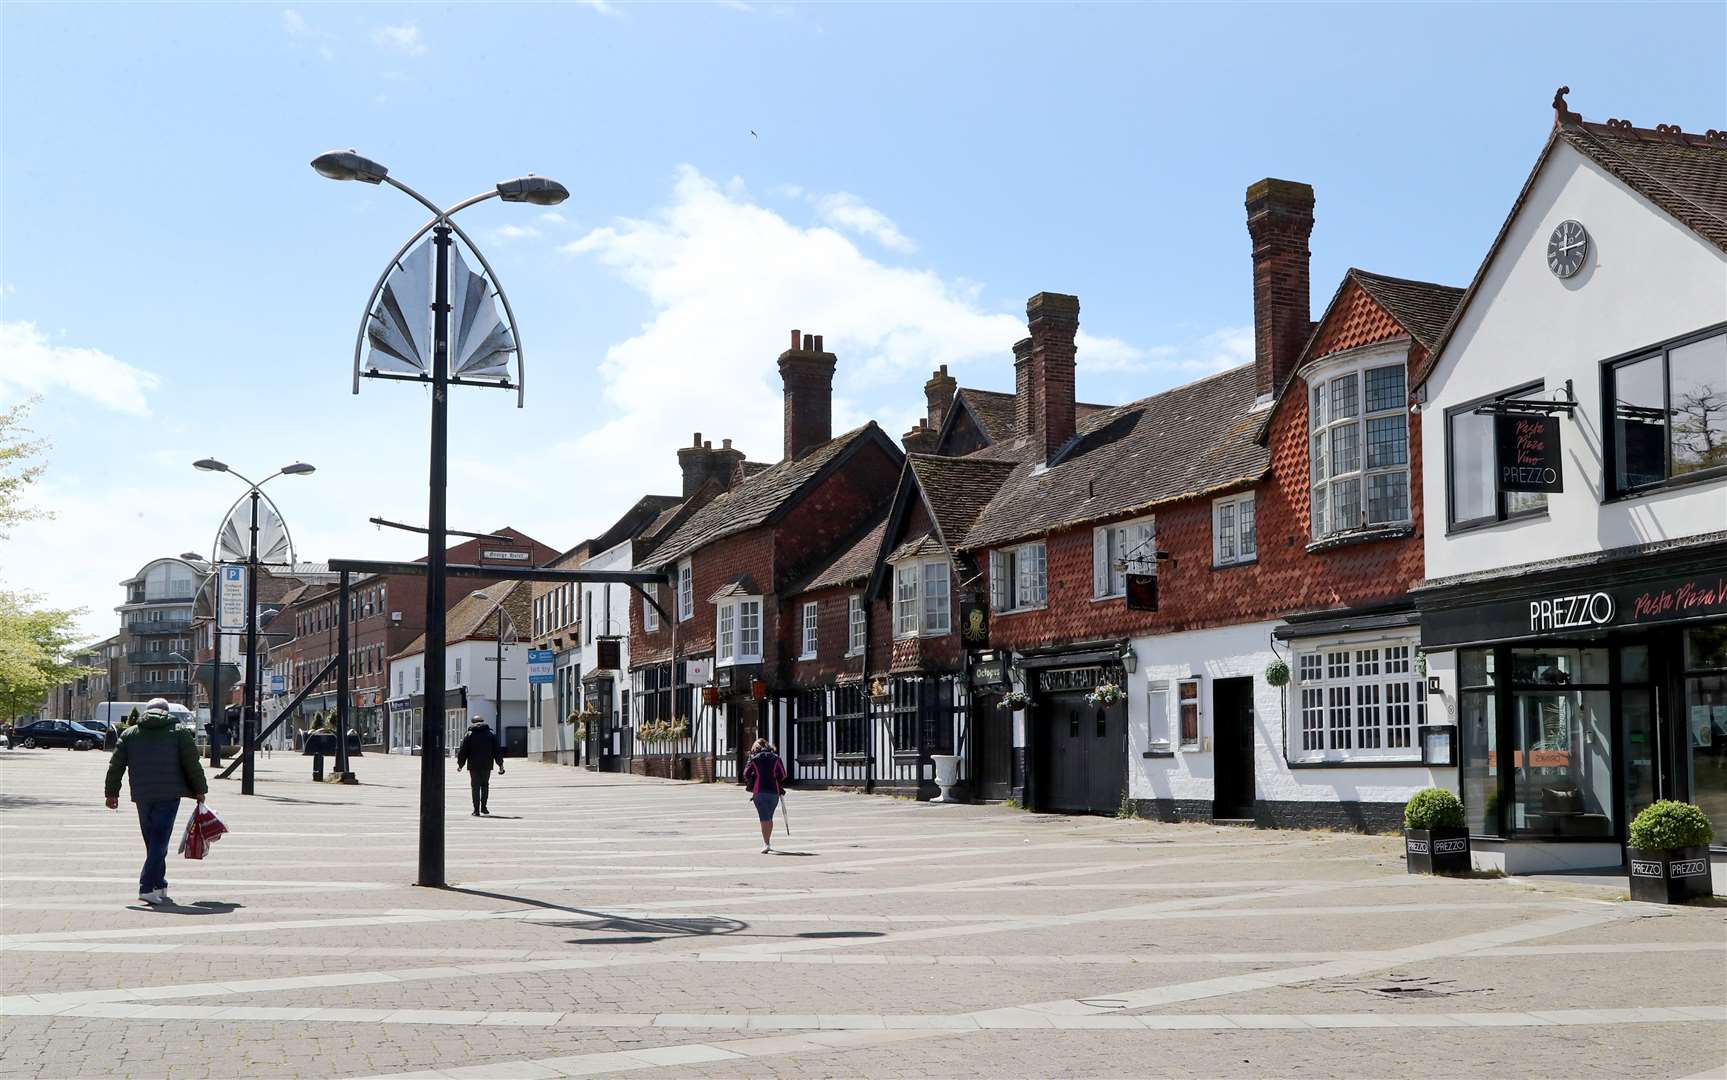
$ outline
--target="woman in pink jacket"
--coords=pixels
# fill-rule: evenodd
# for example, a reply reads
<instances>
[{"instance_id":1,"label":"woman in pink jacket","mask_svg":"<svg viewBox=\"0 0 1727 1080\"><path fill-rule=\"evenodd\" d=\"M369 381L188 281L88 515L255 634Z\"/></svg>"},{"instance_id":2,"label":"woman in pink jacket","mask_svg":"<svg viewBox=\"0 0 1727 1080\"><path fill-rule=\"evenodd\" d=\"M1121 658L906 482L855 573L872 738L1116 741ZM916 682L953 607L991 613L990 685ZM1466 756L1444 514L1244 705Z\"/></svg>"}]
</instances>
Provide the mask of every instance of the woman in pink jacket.
<instances>
[{"instance_id":1,"label":"woman in pink jacket","mask_svg":"<svg viewBox=\"0 0 1727 1080\"><path fill-rule=\"evenodd\" d=\"M784 790L785 768L775 749L766 739L758 738L753 745L743 773L743 783L750 791L752 801L757 809L764 846L762 853L772 853L771 838L774 825L774 813Z\"/></svg>"}]
</instances>

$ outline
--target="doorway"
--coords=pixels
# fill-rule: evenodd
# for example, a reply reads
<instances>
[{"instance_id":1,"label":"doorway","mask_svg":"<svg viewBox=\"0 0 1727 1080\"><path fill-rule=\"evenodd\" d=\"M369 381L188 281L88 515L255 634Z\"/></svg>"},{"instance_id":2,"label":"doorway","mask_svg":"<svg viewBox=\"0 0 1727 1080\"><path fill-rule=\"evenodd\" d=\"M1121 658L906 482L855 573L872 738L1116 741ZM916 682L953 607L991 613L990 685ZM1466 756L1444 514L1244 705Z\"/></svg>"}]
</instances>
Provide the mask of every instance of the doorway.
<instances>
[{"instance_id":1,"label":"doorway","mask_svg":"<svg viewBox=\"0 0 1727 1080\"><path fill-rule=\"evenodd\" d=\"M1126 711L1124 702L1101 708L1088 704L1083 693L1053 693L1041 701L1039 710L1048 795L1041 808L1058 812L1109 814L1118 811L1126 779Z\"/></svg>"},{"instance_id":2,"label":"doorway","mask_svg":"<svg viewBox=\"0 0 1727 1080\"><path fill-rule=\"evenodd\" d=\"M975 755L973 769L976 786L976 797L982 801L999 801L1008 799L1011 789L1012 735L1012 712L999 708L999 694L978 694L972 698L970 727Z\"/></svg>"},{"instance_id":3,"label":"doorway","mask_svg":"<svg viewBox=\"0 0 1727 1080\"><path fill-rule=\"evenodd\" d=\"M1243 820L1255 818L1255 805L1253 681L1252 677L1219 678L1213 681L1214 739L1214 818Z\"/></svg>"}]
</instances>

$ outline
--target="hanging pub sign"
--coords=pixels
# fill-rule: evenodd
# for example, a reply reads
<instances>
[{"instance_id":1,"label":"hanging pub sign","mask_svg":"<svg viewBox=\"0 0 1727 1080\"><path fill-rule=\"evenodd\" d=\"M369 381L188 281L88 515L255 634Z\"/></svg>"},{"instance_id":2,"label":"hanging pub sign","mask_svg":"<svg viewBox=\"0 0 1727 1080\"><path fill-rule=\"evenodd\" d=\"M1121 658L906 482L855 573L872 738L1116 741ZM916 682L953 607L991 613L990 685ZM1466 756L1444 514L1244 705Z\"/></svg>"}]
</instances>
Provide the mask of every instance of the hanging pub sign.
<instances>
[{"instance_id":1,"label":"hanging pub sign","mask_svg":"<svg viewBox=\"0 0 1727 1080\"><path fill-rule=\"evenodd\" d=\"M1559 420L1558 416L1509 413L1494 415L1497 487L1500 493L1517 492L1557 493L1563 491Z\"/></svg>"},{"instance_id":2,"label":"hanging pub sign","mask_svg":"<svg viewBox=\"0 0 1727 1080\"><path fill-rule=\"evenodd\" d=\"M972 648L981 648L987 646L989 638L989 613L987 605L977 600L966 600L961 603L961 634L966 646Z\"/></svg>"},{"instance_id":3,"label":"hanging pub sign","mask_svg":"<svg viewBox=\"0 0 1727 1080\"><path fill-rule=\"evenodd\" d=\"M981 659L974 663L971 670L971 682L973 687L981 689L1001 688L1007 685L1006 661L999 657L988 659Z\"/></svg>"},{"instance_id":4,"label":"hanging pub sign","mask_svg":"<svg viewBox=\"0 0 1727 1080\"><path fill-rule=\"evenodd\" d=\"M1126 606L1128 610L1156 612L1158 608L1158 577L1154 574L1137 574L1129 572L1126 576Z\"/></svg>"},{"instance_id":5,"label":"hanging pub sign","mask_svg":"<svg viewBox=\"0 0 1727 1080\"><path fill-rule=\"evenodd\" d=\"M600 670L618 670L621 665L621 651L619 638L601 638L596 643L597 662L596 667Z\"/></svg>"}]
</instances>

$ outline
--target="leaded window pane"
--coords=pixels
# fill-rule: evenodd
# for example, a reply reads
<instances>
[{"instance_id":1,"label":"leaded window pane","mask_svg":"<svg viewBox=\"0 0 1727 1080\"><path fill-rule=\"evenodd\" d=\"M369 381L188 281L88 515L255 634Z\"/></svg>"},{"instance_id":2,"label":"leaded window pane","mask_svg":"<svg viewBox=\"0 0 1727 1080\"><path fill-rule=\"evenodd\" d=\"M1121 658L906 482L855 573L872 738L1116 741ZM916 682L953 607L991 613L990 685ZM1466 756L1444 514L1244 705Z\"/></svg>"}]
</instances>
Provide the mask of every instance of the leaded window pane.
<instances>
[{"instance_id":1,"label":"leaded window pane","mask_svg":"<svg viewBox=\"0 0 1727 1080\"><path fill-rule=\"evenodd\" d=\"M1401 411L1405 398L1405 368L1400 364L1392 366L1370 369L1365 374L1366 411L1370 413L1395 409Z\"/></svg>"},{"instance_id":2,"label":"leaded window pane","mask_svg":"<svg viewBox=\"0 0 1727 1080\"><path fill-rule=\"evenodd\" d=\"M1334 482L1331 486L1331 496L1332 506L1329 521L1330 531L1337 531L1355 528L1361 523L1360 488L1359 478Z\"/></svg>"},{"instance_id":3,"label":"leaded window pane","mask_svg":"<svg viewBox=\"0 0 1727 1080\"><path fill-rule=\"evenodd\" d=\"M1368 478L1369 488L1368 519L1370 523L1381 524L1410 520L1407 473L1399 472L1372 475Z\"/></svg>"},{"instance_id":4,"label":"leaded window pane","mask_svg":"<svg viewBox=\"0 0 1727 1080\"><path fill-rule=\"evenodd\" d=\"M1334 475L1360 470L1360 430L1357 424L1347 424L1331 429L1330 466Z\"/></svg>"},{"instance_id":5,"label":"leaded window pane","mask_svg":"<svg viewBox=\"0 0 1727 1080\"><path fill-rule=\"evenodd\" d=\"M1358 377L1354 372L1331 380L1330 411L1330 422L1359 415Z\"/></svg>"},{"instance_id":6,"label":"leaded window pane","mask_svg":"<svg viewBox=\"0 0 1727 1080\"><path fill-rule=\"evenodd\" d=\"M1367 435L1367 468L1380 468L1406 464L1408 460L1407 425L1403 416L1399 415L1373 418L1366 421Z\"/></svg>"}]
</instances>

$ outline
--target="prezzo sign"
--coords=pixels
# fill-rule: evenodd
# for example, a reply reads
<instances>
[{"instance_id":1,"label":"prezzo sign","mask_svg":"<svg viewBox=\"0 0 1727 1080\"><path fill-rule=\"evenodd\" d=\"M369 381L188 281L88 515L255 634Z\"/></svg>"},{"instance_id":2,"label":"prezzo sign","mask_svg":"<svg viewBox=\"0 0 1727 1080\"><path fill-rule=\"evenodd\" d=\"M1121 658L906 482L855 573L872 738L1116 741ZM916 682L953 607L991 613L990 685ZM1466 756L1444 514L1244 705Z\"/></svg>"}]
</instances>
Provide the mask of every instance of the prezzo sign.
<instances>
[{"instance_id":1,"label":"prezzo sign","mask_svg":"<svg viewBox=\"0 0 1727 1080\"><path fill-rule=\"evenodd\" d=\"M1528 601L1529 629L1536 632L1580 628L1594 628L1608 625L1613 621L1615 610L1614 599L1605 592L1596 591L1591 593L1580 593Z\"/></svg>"},{"instance_id":2,"label":"prezzo sign","mask_svg":"<svg viewBox=\"0 0 1727 1080\"><path fill-rule=\"evenodd\" d=\"M1563 491L1559 422L1557 417L1508 414L1495 416L1495 428L1497 488L1499 492L1533 492L1556 493Z\"/></svg>"},{"instance_id":3,"label":"prezzo sign","mask_svg":"<svg viewBox=\"0 0 1727 1080\"><path fill-rule=\"evenodd\" d=\"M1675 878L1703 876L1708 873L1707 860L1675 860L1670 863L1670 874L1663 875L1663 863L1658 860L1633 860L1629 863L1631 876L1654 878L1670 877Z\"/></svg>"}]
</instances>

